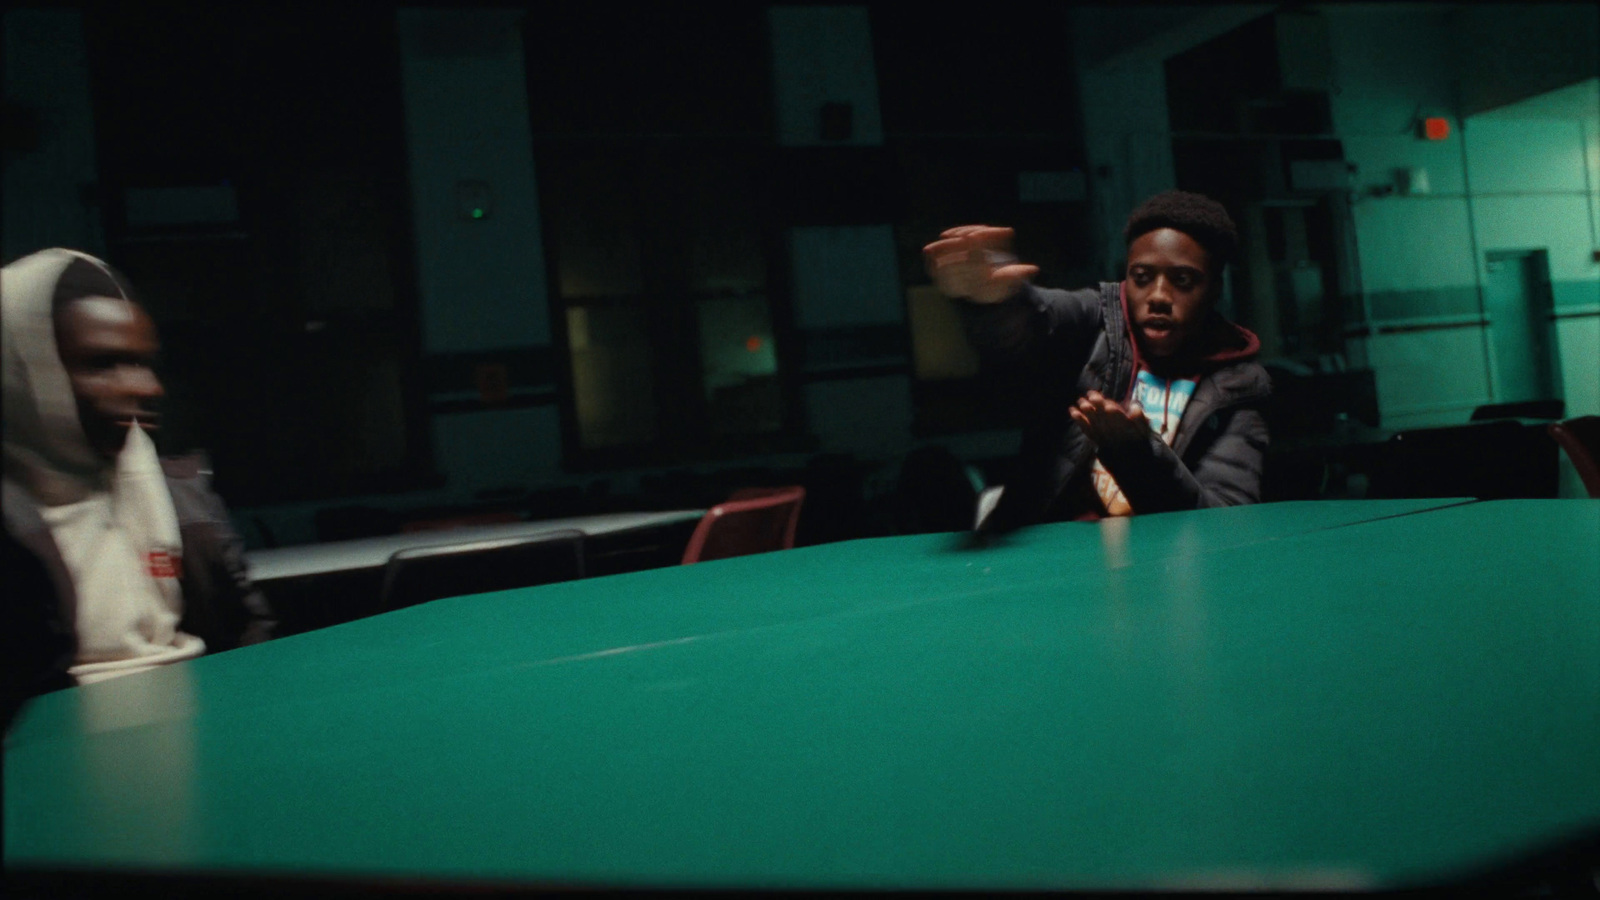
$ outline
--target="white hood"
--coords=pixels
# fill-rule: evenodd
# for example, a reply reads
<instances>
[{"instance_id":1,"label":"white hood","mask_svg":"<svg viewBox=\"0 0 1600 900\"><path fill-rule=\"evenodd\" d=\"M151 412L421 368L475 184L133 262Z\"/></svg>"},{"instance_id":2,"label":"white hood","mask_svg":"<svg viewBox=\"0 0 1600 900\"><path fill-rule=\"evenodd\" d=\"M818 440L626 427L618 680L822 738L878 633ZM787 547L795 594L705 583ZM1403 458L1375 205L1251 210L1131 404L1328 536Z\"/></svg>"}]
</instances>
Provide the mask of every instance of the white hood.
<instances>
[{"instance_id":1,"label":"white hood","mask_svg":"<svg viewBox=\"0 0 1600 900\"><path fill-rule=\"evenodd\" d=\"M79 252L56 248L28 255L0 269L0 319L3 323L3 350L0 354L0 387L3 391L4 476L21 483L39 501L48 507L80 501L90 494L107 489L111 465L92 449L82 427L68 377L57 350L52 311L64 286L77 296L87 296L98 285L101 295L129 299L125 284L100 260ZM74 283L63 286L64 274Z\"/></svg>"}]
</instances>

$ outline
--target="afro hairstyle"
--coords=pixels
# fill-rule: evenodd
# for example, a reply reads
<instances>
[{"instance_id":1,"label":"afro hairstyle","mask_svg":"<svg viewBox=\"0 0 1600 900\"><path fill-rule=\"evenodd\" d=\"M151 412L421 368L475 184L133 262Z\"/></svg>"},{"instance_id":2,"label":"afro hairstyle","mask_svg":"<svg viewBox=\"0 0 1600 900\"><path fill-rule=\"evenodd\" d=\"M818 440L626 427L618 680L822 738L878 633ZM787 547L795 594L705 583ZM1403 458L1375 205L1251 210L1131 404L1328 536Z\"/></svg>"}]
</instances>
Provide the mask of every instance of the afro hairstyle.
<instances>
[{"instance_id":1,"label":"afro hairstyle","mask_svg":"<svg viewBox=\"0 0 1600 900\"><path fill-rule=\"evenodd\" d=\"M1218 272L1234 258L1238 243L1237 227L1222 204L1201 194L1177 190L1170 190L1152 196L1137 207L1130 216L1124 230L1125 242L1129 244L1142 235L1162 228L1170 228L1188 235L1205 249L1213 266Z\"/></svg>"}]
</instances>

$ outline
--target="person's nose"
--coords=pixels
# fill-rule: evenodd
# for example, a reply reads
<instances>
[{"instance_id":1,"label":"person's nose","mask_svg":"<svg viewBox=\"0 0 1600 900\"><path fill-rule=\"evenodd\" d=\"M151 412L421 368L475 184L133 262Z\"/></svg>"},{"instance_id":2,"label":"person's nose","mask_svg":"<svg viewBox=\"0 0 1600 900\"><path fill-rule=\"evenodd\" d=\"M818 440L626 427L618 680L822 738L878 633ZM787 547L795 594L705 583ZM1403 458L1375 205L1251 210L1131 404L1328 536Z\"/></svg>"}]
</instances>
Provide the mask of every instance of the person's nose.
<instances>
[{"instance_id":1,"label":"person's nose","mask_svg":"<svg viewBox=\"0 0 1600 900\"><path fill-rule=\"evenodd\" d=\"M1172 298L1171 285L1165 275L1158 275L1152 283L1147 298L1147 304L1152 311L1170 312L1172 305Z\"/></svg>"},{"instance_id":2,"label":"person's nose","mask_svg":"<svg viewBox=\"0 0 1600 900\"><path fill-rule=\"evenodd\" d=\"M145 366L134 366L124 370L122 382L123 393L131 398L142 401L157 400L164 397L164 388L154 371Z\"/></svg>"}]
</instances>

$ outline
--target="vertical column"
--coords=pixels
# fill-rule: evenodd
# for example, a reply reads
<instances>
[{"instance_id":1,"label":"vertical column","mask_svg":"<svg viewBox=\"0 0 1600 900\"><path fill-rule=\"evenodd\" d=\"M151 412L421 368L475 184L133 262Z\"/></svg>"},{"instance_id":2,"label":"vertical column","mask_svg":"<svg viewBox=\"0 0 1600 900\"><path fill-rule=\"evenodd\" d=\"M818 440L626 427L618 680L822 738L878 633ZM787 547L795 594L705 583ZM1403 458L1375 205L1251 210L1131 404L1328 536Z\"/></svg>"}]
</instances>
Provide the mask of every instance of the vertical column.
<instances>
[{"instance_id":1,"label":"vertical column","mask_svg":"<svg viewBox=\"0 0 1600 900\"><path fill-rule=\"evenodd\" d=\"M777 138L780 146L877 146L884 143L869 15L866 8L833 6L799 7L788 6L768 10L773 59Z\"/></svg>"},{"instance_id":2,"label":"vertical column","mask_svg":"<svg viewBox=\"0 0 1600 900\"><path fill-rule=\"evenodd\" d=\"M909 445L911 418L908 341L892 224L809 224L789 230L795 324L798 328L807 422L824 449L881 458L900 454ZM880 147L884 141L868 10L863 7L774 7L768 12L772 39L777 141L780 146L797 148Z\"/></svg>"},{"instance_id":3,"label":"vertical column","mask_svg":"<svg viewBox=\"0 0 1600 900\"><path fill-rule=\"evenodd\" d=\"M74 9L7 9L4 14L4 85L6 102L16 120L6 122L3 220L0 224L0 260L7 262L40 249L59 245L100 255L105 252L98 207L93 201L97 172L93 114L81 12Z\"/></svg>"},{"instance_id":4,"label":"vertical column","mask_svg":"<svg viewBox=\"0 0 1600 900\"><path fill-rule=\"evenodd\" d=\"M558 475L561 443L555 399L547 284L533 156L519 10L402 9L398 16L426 381L433 413L436 458L456 491L538 483Z\"/></svg>"},{"instance_id":5,"label":"vertical column","mask_svg":"<svg viewBox=\"0 0 1600 900\"><path fill-rule=\"evenodd\" d=\"M1085 139L1092 188L1090 194L1095 217L1100 277L1117 278L1116 268L1125 254L1123 229L1127 216L1142 199L1176 185L1167 112L1163 67L1159 60L1133 60L1082 70L1079 75Z\"/></svg>"}]
</instances>

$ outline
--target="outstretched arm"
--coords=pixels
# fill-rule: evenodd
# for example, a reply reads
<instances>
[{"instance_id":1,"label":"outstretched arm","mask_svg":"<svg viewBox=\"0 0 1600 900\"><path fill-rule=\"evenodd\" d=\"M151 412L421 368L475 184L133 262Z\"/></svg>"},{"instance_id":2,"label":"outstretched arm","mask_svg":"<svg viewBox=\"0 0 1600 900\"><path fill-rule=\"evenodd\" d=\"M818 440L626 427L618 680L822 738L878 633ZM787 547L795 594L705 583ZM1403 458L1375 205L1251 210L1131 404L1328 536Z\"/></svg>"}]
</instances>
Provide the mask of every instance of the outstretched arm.
<instances>
[{"instance_id":1,"label":"outstretched arm","mask_svg":"<svg viewBox=\"0 0 1600 900\"><path fill-rule=\"evenodd\" d=\"M990 362L1006 366L1020 363L1041 376L1057 377L1062 369L1075 373L1081 366L1102 324L1098 289L1071 291L1038 288L1029 283L1039 267L1018 262L1010 249L1014 229L982 225L968 225L950 229L923 249L928 272L941 292L958 299L963 322L973 346Z\"/></svg>"}]
</instances>

